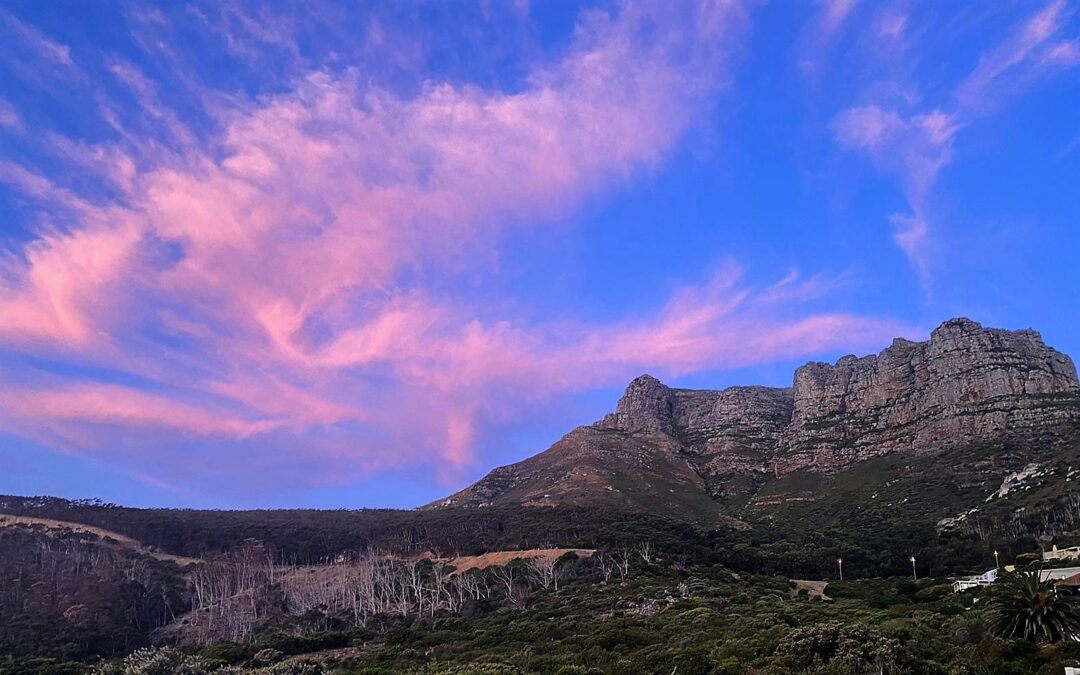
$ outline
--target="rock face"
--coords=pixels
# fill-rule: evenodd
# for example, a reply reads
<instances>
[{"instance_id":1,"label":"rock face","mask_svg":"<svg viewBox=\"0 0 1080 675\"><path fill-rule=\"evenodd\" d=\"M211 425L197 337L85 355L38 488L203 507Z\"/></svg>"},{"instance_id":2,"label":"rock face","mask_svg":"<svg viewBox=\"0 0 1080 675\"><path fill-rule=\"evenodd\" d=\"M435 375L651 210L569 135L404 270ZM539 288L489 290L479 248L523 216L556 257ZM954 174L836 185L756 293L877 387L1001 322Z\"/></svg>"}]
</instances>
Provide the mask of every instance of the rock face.
<instances>
[{"instance_id":1,"label":"rock face","mask_svg":"<svg viewBox=\"0 0 1080 675\"><path fill-rule=\"evenodd\" d=\"M650 375L642 375L631 382L618 402L614 413L607 416L597 425L604 428L619 429L628 432L659 433L674 435L674 404L672 390Z\"/></svg>"},{"instance_id":2,"label":"rock face","mask_svg":"<svg viewBox=\"0 0 1080 675\"><path fill-rule=\"evenodd\" d=\"M793 392L791 388L747 387L732 387L721 391L674 389L665 386L651 376L643 375L632 382L619 402L615 413L608 416L596 426L632 433L659 433L668 435L678 441L682 450L695 464L715 496L727 496L748 486L746 481L739 479L756 472L762 472L773 462L782 434L791 422L793 411Z\"/></svg>"},{"instance_id":3,"label":"rock face","mask_svg":"<svg viewBox=\"0 0 1080 675\"><path fill-rule=\"evenodd\" d=\"M931 452L1009 437L1018 440L1034 440L1067 432L1077 423L1077 372L1070 358L1046 346L1037 332L987 329L965 318L948 321L933 332L929 341L917 343L899 339L877 356L841 358L836 364L810 363L797 370L794 383L794 410L791 423L781 438L778 469L781 473L807 466L828 469L871 456L900 451Z\"/></svg>"},{"instance_id":4,"label":"rock face","mask_svg":"<svg viewBox=\"0 0 1080 675\"><path fill-rule=\"evenodd\" d=\"M1003 442L1033 446L1080 434L1080 393L1075 366L1068 357L1046 346L1037 332L988 329L965 318L944 322L925 343L899 339L875 357L845 356L834 364L810 363L796 370L793 388L734 387L720 391L672 389L647 374L633 380L612 413L596 424L574 430L546 452L518 464L497 469L481 481L438 505L484 505L510 502L540 504L587 502L599 494L624 505L668 500L684 511L712 512L713 499L752 492L764 482L798 470L833 471L876 456L895 453L937 453L980 443Z\"/></svg>"}]
</instances>

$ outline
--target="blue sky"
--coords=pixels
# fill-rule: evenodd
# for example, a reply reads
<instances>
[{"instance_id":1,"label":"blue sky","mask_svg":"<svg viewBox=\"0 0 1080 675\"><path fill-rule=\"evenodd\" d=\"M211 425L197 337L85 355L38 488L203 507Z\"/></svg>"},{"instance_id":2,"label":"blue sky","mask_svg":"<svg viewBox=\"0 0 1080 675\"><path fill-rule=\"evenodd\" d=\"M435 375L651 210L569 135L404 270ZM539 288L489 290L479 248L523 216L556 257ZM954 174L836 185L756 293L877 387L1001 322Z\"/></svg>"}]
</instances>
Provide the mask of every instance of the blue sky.
<instances>
[{"instance_id":1,"label":"blue sky","mask_svg":"<svg viewBox=\"0 0 1080 675\"><path fill-rule=\"evenodd\" d=\"M0 493L97 497L133 505L411 507L455 491L495 467L541 451L571 427L601 418L631 377L646 371L679 386L786 385L800 363L879 351L896 335L922 339L941 321L960 314L997 327L1034 327L1058 350L1080 355L1076 313L1080 158L1080 19L1074 3L874 3L845 0L811 3L371 3L45 3L14 0L0 8L0 456Z\"/></svg>"}]
</instances>

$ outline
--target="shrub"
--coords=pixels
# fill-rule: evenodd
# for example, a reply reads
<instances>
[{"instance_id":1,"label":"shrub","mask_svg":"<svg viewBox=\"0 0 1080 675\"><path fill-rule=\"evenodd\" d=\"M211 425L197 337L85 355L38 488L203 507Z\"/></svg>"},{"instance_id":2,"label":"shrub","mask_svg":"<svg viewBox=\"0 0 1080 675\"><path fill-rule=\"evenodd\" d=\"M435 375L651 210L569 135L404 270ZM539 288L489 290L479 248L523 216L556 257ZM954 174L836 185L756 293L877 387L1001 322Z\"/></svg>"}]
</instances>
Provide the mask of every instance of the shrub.
<instances>
[{"instance_id":1,"label":"shrub","mask_svg":"<svg viewBox=\"0 0 1080 675\"><path fill-rule=\"evenodd\" d=\"M96 672L100 675L206 675L207 671L204 663L197 657L185 654L175 649L166 647L158 649L147 648L136 651L129 655L119 664L110 664L99 668Z\"/></svg>"}]
</instances>

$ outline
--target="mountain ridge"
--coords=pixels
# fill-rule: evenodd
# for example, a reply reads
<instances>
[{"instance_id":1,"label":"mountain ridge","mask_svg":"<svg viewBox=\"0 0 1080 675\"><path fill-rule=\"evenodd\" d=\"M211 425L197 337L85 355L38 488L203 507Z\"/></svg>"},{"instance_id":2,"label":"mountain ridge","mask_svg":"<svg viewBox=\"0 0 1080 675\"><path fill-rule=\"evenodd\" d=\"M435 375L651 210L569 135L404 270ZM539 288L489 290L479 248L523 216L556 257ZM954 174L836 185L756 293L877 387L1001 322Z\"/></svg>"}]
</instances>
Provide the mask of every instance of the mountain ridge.
<instances>
[{"instance_id":1,"label":"mountain ridge","mask_svg":"<svg viewBox=\"0 0 1080 675\"><path fill-rule=\"evenodd\" d=\"M911 457L943 453L981 445L1006 443L1011 448L1051 447L1080 435L1080 387L1075 366L1068 356L1046 345L1037 331L987 328L965 317L945 321L923 342L898 339L874 356L843 356L834 363L810 362L795 370L792 387L733 386L720 391L670 388L648 374L634 378L612 412L594 424L575 428L549 449L523 461L495 469L477 483L426 508L483 506L514 503L535 506L601 503L655 510L697 521L728 518L737 511L728 507L749 504L761 486L795 472L834 473L876 457L896 454Z\"/></svg>"}]
</instances>

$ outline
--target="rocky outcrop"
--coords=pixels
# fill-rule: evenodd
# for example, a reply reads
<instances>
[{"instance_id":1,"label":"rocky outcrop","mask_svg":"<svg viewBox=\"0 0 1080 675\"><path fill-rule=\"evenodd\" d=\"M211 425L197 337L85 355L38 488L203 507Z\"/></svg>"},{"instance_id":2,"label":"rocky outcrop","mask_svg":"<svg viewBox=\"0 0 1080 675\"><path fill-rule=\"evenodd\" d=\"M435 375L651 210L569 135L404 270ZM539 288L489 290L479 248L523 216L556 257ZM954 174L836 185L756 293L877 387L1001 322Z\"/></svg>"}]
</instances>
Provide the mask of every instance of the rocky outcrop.
<instances>
[{"instance_id":1,"label":"rocky outcrop","mask_svg":"<svg viewBox=\"0 0 1080 675\"><path fill-rule=\"evenodd\" d=\"M714 472L739 471L756 468L775 453L782 434L789 424L793 414L793 390L789 388L749 387L738 386L719 391L673 390L675 427L678 437L688 452L705 458L707 467Z\"/></svg>"},{"instance_id":2,"label":"rocky outcrop","mask_svg":"<svg viewBox=\"0 0 1080 675\"><path fill-rule=\"evenodd\" d=\"M1046 346L1037 332L988 329L969 319L954 319L939 326L925 343L897 339L877 356L845 356L834 364L810 363L796 370L792 388L734 387L719 391L672 389L647 374L632 381L612 413L596 424L574 430L546 452L518 464L497 469L474 486L448 499L444 505L484 505L512 502L539 505L586 503L600 494L622 505L672 503L684 512L705 513L712 510L706 499L751 492L768 480L801 469L832 471L869 458L892 453L937 453L989 442L1036 448L1068 436L1080 436L1080 393L1075 366L1068 357Z\"/></svg>"},{"instance_id":3,"label":"rocky outcrop","mask_svg":"<svg viewBox=\"0 0 1080 675\"><path fill-rule=\"evenodd\" d=\"M674 435L674 402L671 389L664 385L656 378L646 374L635 378L628 386L616 406L616 411L605 418L596 425L604 428L619 429L629 432L659 433Z\"/></svg>"},{"instance_id":4,"label":"rocky outcrop","mask_svg":"<svg viewBox=\"0 0 1080 675\"><path fill-rule=\"evenodd\" d=\"M1035 441L1074 431L1078 419L1076 370L1070 358L1046 346L1038 333L1029 330L1015 331L988 329L969 319L955 319L942 324L925 343L898 339L877 356L841 358L836 364L810 363L797 370L794 383L794 408L791 423L783 434L777 457L777 470L781 473L805 467L830 469L872 456L894 452L935 452L979 442L1000 440Z\"/></svg>"},{"instance_id":5,"label":"rocky outcrop","mask_svg":"<svg viewBox=\"0 0 1080 675\"><path fill-rule=\"evenodd\" d=\"M750 386L739 386L721 390L693 390L668 388L652 376L644 375L631 382L614 412L595 426L600 428L617 429L633 434L652 433L665 434L677 440L683 453L693 460L715 496L728 496L730 492L746 488L742 481L732 480L737 476L765 472L774 463L781 436L790 423L793 413L793 389Z\"/></svg>"}]
</instances>

